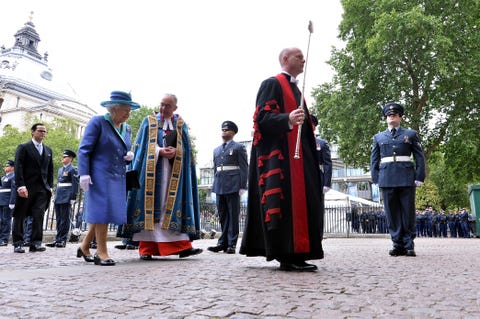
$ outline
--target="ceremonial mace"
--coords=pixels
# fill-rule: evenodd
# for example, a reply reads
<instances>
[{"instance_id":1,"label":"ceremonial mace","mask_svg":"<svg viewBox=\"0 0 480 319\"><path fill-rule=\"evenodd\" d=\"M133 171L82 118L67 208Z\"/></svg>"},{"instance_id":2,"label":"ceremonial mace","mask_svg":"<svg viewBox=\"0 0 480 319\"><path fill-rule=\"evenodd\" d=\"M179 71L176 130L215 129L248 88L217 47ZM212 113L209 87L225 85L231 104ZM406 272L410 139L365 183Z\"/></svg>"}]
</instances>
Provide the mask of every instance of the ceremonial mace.
<instances>
[{"instance_id":1,"label":"ceremonial mace","mask_svg":"<svg viewBox=\"0 0 480 319\"><path fill-rule=\"evenodd\" d=\"M313 26L312 21L309 21L308 27L309 35L307 49L305 61L303 82L301 96L301 102L299 107L297 108L302 109L303 109L304 105L304 96L306 75L309 52L311 34L313 33ZM299 151L301 140L301 136L302 124L299 124L298 127L297 137L295 151L294 155L294 159L298 159L300 158Z\"/></svg>"}]
</instances>

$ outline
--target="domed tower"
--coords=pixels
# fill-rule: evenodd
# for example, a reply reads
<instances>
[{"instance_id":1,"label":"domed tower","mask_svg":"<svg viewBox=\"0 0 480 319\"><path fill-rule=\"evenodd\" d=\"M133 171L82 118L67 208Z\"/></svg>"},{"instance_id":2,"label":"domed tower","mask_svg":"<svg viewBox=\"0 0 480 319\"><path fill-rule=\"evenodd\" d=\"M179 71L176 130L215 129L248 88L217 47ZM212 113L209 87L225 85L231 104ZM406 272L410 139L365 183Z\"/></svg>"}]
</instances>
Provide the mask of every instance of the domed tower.
<instances>
[{"instance_id":1,"label":"domed tower","mask_svg":"<svg viewBox=\"0 0 480 319\"><path fill-rule=\"evenodd\" d=\"M48 67L48 55L46 51L42 56L38 51L38 45L41 40L32 21L32 14L28 21L14 34L15 42L11 48L0 47L0 136L3 135L3 130L7 125L23 130L28 129L35 118L43 122L53 121L57 118L68 118L77 123L77 130L73 133L79 138L82 134L84 128L91 117L96 114L95 110L82 102L68 82L54 77L54 72Z\"/></svg>"}]
</instances>

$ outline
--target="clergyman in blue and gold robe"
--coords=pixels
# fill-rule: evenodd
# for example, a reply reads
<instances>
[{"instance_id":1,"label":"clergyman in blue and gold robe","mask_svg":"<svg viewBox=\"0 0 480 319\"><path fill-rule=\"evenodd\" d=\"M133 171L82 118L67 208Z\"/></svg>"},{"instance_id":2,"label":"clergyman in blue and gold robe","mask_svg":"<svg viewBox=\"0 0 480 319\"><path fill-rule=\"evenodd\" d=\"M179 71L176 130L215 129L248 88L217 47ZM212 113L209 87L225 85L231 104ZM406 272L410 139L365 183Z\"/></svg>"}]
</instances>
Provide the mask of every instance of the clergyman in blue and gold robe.
<instances>
[{"instance_id":1,"label":"clergyman in blue and gold robe","mask_svg":"<svg viewBox=\"0 0 480 319\"><path fill-rule=\"evenodd\" d=\"M200 228L199 200L195 165L187 126L180 115L173 113L177 108L175 95L167 94L162 100L159 113L147 116L143 121L139 129L134 146L134 158L131 168L139 173L140 188L129 191L127 198L127 224L119 227L118 236L126 238L131 238L135 241L139 241L139 248L140 258L145 260L152 259L152 256L178 255L183 258L200 253L202 249L193 249L191 241L199 238Z\"/></svg>"}]
</instances>

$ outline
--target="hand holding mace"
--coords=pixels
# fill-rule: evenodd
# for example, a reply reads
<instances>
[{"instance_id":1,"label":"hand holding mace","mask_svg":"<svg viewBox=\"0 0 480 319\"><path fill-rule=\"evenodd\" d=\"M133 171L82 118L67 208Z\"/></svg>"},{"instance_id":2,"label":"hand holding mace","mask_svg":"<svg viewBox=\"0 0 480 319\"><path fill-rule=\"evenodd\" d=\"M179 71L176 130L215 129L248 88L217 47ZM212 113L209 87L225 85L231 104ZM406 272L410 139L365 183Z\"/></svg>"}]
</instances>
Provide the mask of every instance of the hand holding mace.
<instances>
[{"instance_id":1,"label":"hand holding mace","mask_svg":"<svg viewBox=\"0 0 480 319\"><path fill-rule=\"evenodd\" d=\"M312 21L309 21L308 29L309 33L309 35L307 49L305 61L304 72L304 76L301 95L301 99L299 109L303 109L304 107L304 95L306 78L307 64L308 60L310 43L311 35L313 32L313 26ZM299 149L300 151L301 136L302 124L299 124L298 127L296 144L294 156L294 159L298 159L300 158Z\"/></svg>"}]
</instances>

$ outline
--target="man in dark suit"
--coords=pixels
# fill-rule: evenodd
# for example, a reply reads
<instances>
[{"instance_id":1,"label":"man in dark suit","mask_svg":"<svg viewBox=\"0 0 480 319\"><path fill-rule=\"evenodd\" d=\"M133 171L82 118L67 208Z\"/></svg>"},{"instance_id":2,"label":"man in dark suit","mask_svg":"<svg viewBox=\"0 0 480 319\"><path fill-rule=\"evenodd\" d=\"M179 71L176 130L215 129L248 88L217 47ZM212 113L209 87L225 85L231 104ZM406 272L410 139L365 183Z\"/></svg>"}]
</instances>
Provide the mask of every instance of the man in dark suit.
<instances>
[{"instance_id":1,"label":"man in dark suit","mask_svg":"<svg viewBox=\"0 0 480 319\"><path fill-rule=\"evenodd\" d=\"M378 185L383 194L384 207L387 219L389 231L393 242L393 249L388 252L392 256L416 256L414 249L414 239L416 235L415 226L416 221L415 208L415 197L416 187L423 185L426 173L424 156L419 137L416 131L404 128L400 126L404 111L404 107L397 103L387 103L382 110L388 126L387 130L376 134L373 139L370 168L373 183ZM413 154L413 162L410 158Z\"/></svg>"},{"instance_id":2,"label":"man in dark suit","mask_svg":"<svg viewBox=\"0 0 480 319\"><path fill-rule=\"evenodd\" d=\"M49 247L56 247L61 248L65 247L71 223L71 217L72 205L76 200L79 186L78 175L78 171L76 167L72 165L72 161L76 157L76 153L68 149L64 149L62 157L62 167L58 169L57 182L57 187L55 193L55 200L54 200L56 220L56 236L54 241L45 245Z\"/></svg>"},{"instance_id":3,"label":"man in dark suit","mask_svg":"<svg viewBox=\"0 0 480 319\"><path fill-rule=\"evenodd\" d=\"M36 123L31 128L32 140L19 145L16 150L15 161L15 179L17 190L17 195L13 217L14 217L12 236L15 253L24 253L23 245L24 225L24 220L26 216L32 216L32 230L30 240L30 252L40 252L45 250L45 247L41 245L43 238L43 228L44 214L48 207L51 199L53 180L53 161L52 150L47 146L42 143L47 133L45 125L41 123Z\"/></svg>"},{"instance_id":4,"label":"man in dark suit","mask_svg":"<svg viewBox=\"0 0 480 319\"><path fill-rule=\"evenodd\" d=\"M323 176L323 193L326 193L331 188L332 172L332 164L331 153L329 145L327 141L316 136L316 142L317 156L319 160L320 164L320 168ZM318 119L315 115L311 115L312 121L314 127L314 131L318 123Z\"/></svg>"},{"instance_id":5,"label":"man in dark suit","mask_svg":"<svg viewBox=\"0 0 480 319\"><path fill-rule=\"evenodd\" d=\"M222 250L229 254L234 254L239 233L240 196L246 191L248 174L248 163L246 149L243 144L233 141L234 136L238 131L237 125L231 121L224 121L221 126L223 143L214 150L213 160L214 166L214 179L212 191L216 194L216 204L222 230L222 233L217 242L217 246L208 247L208 251L217 252Z\"/></svg>"}]
</instances>

